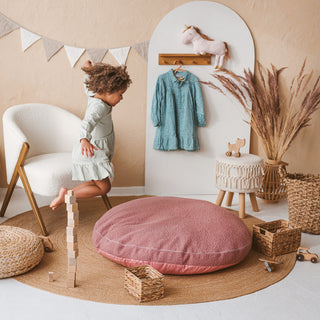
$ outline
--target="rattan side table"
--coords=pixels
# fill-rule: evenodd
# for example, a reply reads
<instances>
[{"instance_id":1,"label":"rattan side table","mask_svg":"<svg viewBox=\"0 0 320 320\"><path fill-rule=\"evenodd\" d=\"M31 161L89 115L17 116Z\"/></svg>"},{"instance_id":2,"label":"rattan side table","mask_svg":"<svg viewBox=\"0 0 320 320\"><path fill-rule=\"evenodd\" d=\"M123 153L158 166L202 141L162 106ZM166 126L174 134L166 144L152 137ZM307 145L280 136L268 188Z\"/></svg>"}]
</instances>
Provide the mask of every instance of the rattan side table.
<instances>
[{"instance_id":1,"label":"rattan side table","mask_svg":"<svg viewBox=\"0 0 320 320\"><path fill-rule=\"evenodd\" d=\"M263 178L263 160L258 156L251 154L241 154L241 157L237 158L232 156L229 157L225 155L216 158L215 166L216 170L216 187L220 189L218 197L216 201L216 205L221 206L223 200L226 192L228 192L226 203L226 206L231 206L234 194L235 193L239 193L239 217L243 219L245 216L245 193L249 194L253 211L258 212L259 210L255 194L255 192L259 190L262 184Z\"/></svg>"}]
</instances>

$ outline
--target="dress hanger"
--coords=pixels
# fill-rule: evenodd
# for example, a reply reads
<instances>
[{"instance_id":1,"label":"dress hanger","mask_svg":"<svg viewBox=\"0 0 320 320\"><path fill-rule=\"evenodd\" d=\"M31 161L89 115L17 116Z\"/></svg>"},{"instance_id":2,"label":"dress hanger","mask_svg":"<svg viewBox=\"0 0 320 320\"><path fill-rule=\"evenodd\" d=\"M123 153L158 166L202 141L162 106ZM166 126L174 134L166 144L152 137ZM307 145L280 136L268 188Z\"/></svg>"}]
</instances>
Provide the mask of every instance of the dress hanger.
<instances>
[{"instance_id":1,"label":"dress hanger","mask_svg":"<svg viewBox=\"0 0 320 320\"><path fill-rule=\"evenodd\" d=\"M173 69L174 74L177 79L177 80L182 81L184 80L184 77L178 77L177 74L178 71L185 72L187 71L181 68L183 64L182 61L178 60L180 61L175 61L175 64L178 64L179 62L179 66L177 68Z\"/></svg>"}]
</instances>

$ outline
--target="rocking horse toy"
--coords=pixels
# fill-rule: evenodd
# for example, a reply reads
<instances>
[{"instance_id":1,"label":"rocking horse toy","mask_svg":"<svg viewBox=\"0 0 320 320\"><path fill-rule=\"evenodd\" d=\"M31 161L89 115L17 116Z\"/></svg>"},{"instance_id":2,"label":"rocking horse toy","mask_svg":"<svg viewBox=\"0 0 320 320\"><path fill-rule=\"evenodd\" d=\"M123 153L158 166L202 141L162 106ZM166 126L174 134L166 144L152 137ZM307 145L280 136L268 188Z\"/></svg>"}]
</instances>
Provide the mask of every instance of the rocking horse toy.
<instances>
[{"instance_id":1,"label":"rocking horse toy","mask_svg":"<svg viewBox=\"0 0 320 320\"><path fill-rule=\"evenodd\" d=\"M224 59L228 60L230 58L229 49L227 43L222 41L210 39L210 38L200 32L199 28L192 26L184 26L187 28L183 31L182 40L182 44L188 44L192 43L193 47L193 52L196 54L202 54L200 55L208 54L215 55L215 58L214 69L220 68L219 69L223 68Z\"/></svg>"}]
</instances>

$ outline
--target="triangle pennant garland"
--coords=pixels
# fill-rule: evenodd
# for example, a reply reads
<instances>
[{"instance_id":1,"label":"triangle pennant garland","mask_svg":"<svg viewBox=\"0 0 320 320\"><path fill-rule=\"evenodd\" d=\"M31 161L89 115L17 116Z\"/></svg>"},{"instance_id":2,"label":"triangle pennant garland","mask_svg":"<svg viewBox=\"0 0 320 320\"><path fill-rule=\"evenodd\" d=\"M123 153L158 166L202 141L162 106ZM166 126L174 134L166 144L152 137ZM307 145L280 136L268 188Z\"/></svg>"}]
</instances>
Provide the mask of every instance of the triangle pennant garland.
<instances>
[{"instance_id":1,"label":"triangle pennant garland","mask_svg":"<svg viewBox=\"0 0 320 320\"><path fill-rule=\"evenodd\" d=\"M72 68L73 68L82 55L84 53L85 49L76 47L72 47L70 46L64 45L64 47L66 51L68 58Z\"/></svg>"},{"instance_id":2,"label":"triangle pennant garland","mask_svg":"<svg viewBox=\"0 0 320 320\"><path fill-rule=\"evenodd\" d=\"M21 38L22 50L24 51L27 49L37 41L42 38L40 36L29 31L21 27L20 29L21 33Z\"/></svg>"},{"instance_id":3,"label":"triangle pennant garland","mask_svg":"<svg viewBox=\"0 0 320 320\"><path fill-rule=\"evenodd\" d=\"M85 51L87 51L93 63L98 63L102 61L108 50L104 48L82 48L69 46L58 41L49 39L41 35L32 32L25 29L20 25L11 20L1 13L0 14L0 38L19 28L20 29L22 52L26 51L31 46L40 39L42 39L47 61L48 61L63 47L64 47L72 69ZM109 49L110 52L120 65L125 65L128 57L131 46L126 46L117 48ZM131 45L145 61L148 61L148 55L149 41L145 41L137 44Z\"/></svg>"},{"instance_id":4,"label":"triangle pennant garland","mask_svg":"<svg viewBox=\"0 0 320 320\"><path fill-rule=\"evenodd\" d=\"M18 25L11 21L3 15L0 12L0 38L14 30L18 29L19 27Z\"/></svg>"},{"instance_id":5,"label":"triangle pennant garland","mask_svg":"<svg viewBox=\"0 0 320 320\"><path fill-rule=\"evenodd\" d=\"M149 42L151 41L147 41L140 43L132 45L132 46L142 58L146 61L148 61L148 54Z\"/></svg>"},{"instance_id":6,"label":"triangle pennant garland","mask_svg":"<svg viewBox=\"0 0 320 320\"><path fill-rule=\"evenodd\" d=\"M90 48L92 49L86 49L93 63L97 63L101 62L105 55L108 50L109 49L94 49Z\"/></svg>"},{"instance_id":7,"label":"triangle pennant garland","mask_svg":"<svg viewBox=\"0 0 320 320\"><path fill-rule=\"evenodd\" d=\"M114 57L118 62L121 65L125 65L126 63L127 58L131 47L129 46L125 47L112 49L109 49L109 51Z\"/></svg>"},{"instance_id":8,"label":"triangle pennant garland","mask_svg":"<svg viewBox=\"0 0 320 320\"><path fill-rule=\"evenodd\" d=\"M43 37L43 43L45 50L47 61L49 61L64 45L60 42Z\"/></svg>"}]
</instances>

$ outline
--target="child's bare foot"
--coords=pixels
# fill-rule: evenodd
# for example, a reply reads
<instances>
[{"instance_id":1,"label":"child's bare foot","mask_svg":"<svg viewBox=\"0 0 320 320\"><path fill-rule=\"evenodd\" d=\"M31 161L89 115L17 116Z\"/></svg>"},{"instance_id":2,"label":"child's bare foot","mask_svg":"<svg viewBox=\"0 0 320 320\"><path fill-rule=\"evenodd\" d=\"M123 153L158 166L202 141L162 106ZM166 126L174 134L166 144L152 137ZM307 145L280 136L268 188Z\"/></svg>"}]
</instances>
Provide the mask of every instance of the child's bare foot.
<instances>
[{"instance_id":1,"label":"child's bare foot","mask_svg":"<svg viewBox=\"0 0 320 320\"><path fill-rule=\"evenodd\" d=\"M50 206L52 210L54 210L60 205L64 202L65 198L65 194L66 195L68 190L66 190L68 189L63 187L63 188L60 189L58 197L57 197L51 202Z\"/></svg>"}]
</instances>

